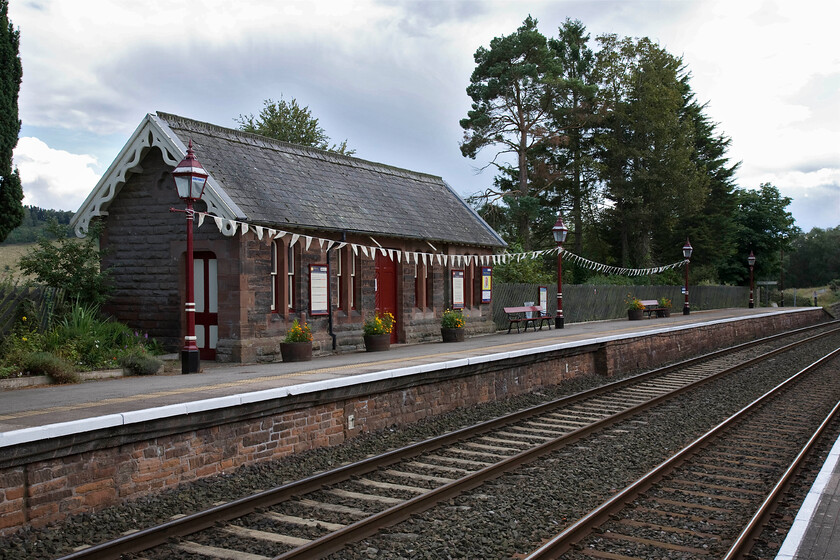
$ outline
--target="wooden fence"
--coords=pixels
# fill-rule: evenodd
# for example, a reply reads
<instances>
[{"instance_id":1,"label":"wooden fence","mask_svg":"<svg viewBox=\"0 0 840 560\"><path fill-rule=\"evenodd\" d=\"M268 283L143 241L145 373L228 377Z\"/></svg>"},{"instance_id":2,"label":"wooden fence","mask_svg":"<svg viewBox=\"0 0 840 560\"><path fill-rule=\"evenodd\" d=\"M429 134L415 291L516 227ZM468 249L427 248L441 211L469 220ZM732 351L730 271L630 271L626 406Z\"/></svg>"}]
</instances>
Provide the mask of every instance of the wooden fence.
<instances>
[{"instance_id":1,"label":"wooden fence","mask_svg":"<svg viewBox=\"0 0 840 560\"><path fill-rule=\"evenodd\" d=\"M45 331L49 326L54 311L64 300L64 290L58 288L38 286L27 283L22 285L0 284L0 337L5 336L12 328L19 314L19 307L25 303L31 307L32 320L36 321L41 331Z\"/></svg>"},{"instance_id":2,"label":"wooden fence","mask_svg":"<svg viewBox=\"0 0 840 560\"><path fill-rule=\"evenodd\" d=\"M626 306L625 301L629 295L642 300L658 299L664 297L672 300L672 313L682 313L684 298L681 286L626 286L604 285L563 285L563 304L564 318L566 323L611 319L626 317ZM694 311L748 306L749 292L748 287L716 286L690 286L690 306ZM538 284L496 283L493 287L493 307L494 319L497 329L508 329L508 323L503 307L521 306L526 302L532 302L536 305L540 304ZM556 285L544 285L547 289L547 312L553 316L556 312Z\"/></svg>"}]
</instances>

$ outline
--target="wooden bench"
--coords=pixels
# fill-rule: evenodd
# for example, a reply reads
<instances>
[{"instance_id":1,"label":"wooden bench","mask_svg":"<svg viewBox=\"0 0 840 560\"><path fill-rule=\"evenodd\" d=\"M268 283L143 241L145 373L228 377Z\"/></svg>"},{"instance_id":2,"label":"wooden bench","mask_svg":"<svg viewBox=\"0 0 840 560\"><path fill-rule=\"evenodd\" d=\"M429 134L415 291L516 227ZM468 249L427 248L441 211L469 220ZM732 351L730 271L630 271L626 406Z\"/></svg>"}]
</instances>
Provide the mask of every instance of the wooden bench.
<instances>
[{"instance_id":1,"label":"wooden bench","mask_svg":"<svg viewBox=\"0 0 840 560\"><path fill-rule=\"evenodd\" d=\"M520 307L505 307L504 311L507 315L509 323L508 333L510 333L513 325L516 324L518 334L520 331L520 324L524 322L525 326L524 330L526 333L530 324L535 332L537 329L537 323L539 323L539 330L541 330L544 322L551 328L551 322L555 317L547 315L543 312L541 306L522 306ZM526 313L532 313L531 317L527 317Z\"/></svg>"},{"instance_id":2,"label":"wooden bench","mask_svg":"<svg viewBox=\"0 0 840 560\"><path fill-rule=\"evenodd\" d=\"M652 314L660 311L664 312L667 308L659 306L658 300L641 300L641 302L646 308L642 311L647 314L649 319L652 318Z\"/></svg>"}]
</instances>

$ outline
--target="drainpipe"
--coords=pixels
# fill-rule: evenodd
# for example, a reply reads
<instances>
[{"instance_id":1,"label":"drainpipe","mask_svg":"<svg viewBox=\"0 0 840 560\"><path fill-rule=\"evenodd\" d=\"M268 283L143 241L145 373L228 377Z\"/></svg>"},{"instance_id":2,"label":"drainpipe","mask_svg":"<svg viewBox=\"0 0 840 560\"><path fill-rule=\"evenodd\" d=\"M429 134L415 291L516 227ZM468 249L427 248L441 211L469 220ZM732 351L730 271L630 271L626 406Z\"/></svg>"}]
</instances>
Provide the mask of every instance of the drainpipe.
<instances>
[{"instance_id":1,"label":"drainpipe","mask_svg":"<svg viewBox=\"0 0 840 560\"><path fill-rule=\"evenodd\" d=\"M331 286L328 290L328 307L329 311L328 318L328 332L332 339L332 349L334 352L337 348L337 336L333 330L333 318L332 295ZM327 262L328 270L332 272L331 265L330 250L327 250ZM346 241L346 232L342 232L341 240L342 242ZM340 290L342 286L338 285L338 289ZM329 283L331 285L331 277Z\"/></svg>"}]
</instances>

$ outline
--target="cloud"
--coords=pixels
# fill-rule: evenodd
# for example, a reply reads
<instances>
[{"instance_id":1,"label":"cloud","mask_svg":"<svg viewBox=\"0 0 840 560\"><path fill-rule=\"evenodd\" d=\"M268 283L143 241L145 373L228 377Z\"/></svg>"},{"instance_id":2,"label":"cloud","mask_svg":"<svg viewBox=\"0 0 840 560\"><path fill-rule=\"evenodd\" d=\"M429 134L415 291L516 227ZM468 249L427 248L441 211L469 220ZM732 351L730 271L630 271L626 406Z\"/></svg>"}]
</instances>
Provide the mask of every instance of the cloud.
<instances>
[{"instance_id":1,"label":"cloud","mask_svg":"<svg viewBox=\"0 0 840 560\"><path fill-rule=\"evenodd\" d=\"M99 176L94 168L99 164L94 156L83 154L73 154L66 151L53 149L38 138L30 137L19 138L18 144L14 152L14 164L19 168L24 194L23 204L47 208L70 210L77 209L99 180Z\"/></svg>"}]
</instances>

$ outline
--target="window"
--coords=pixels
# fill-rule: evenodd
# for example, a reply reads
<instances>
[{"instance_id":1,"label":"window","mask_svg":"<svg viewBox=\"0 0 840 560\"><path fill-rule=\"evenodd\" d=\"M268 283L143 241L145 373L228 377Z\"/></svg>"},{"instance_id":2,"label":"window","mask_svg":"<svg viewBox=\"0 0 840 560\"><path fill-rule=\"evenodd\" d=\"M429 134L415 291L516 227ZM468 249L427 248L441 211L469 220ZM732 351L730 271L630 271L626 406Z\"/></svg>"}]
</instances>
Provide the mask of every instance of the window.
<instances>
[{"instance_id":1,"label":"window","mask_svg":"<svg viewBox=\"0 0 840 560\"><path fill-rule=\"evenodd\" d=\"M271 250L271 277L270 281L271 285L271 300L270 308L272 312L276 312L280 307L278 300L279 294L283 292L279 289L278 266L278 245L276 241L272 241Z\"/></svg>"},{"instance_id":2,"label":"window","mask_svg":"<svg viewBox=\"0 0 840 560\"><path fill-rule=\"evenodd\" d=\"M349 294L350 302L350 309L356 310L360 296L360 284L358 281L358 277L361 266L361 257L358 255L350 255L348 247L348 252L350 264L350 277L351 277Z\"/></svg>"},{"instance_id":3,"label":"window","mask_svg":"<svg viewBox=\"0 0 840 560\"><path fill-rule=\"evenodd\" d=\"M428 309L432 309L434 306L434 267L430 260L428 266L424 267L424 279L426 284L425 289L425 304Z\"/></svg>"},{"instance_id":4,"label":"window","mask_svg":"<svg viewBox=\"0 0 840 560\"><path fill-rule=\"evenodd\" d=\"M414 266L415 288L415 307L422 310L425 306L425 272L426 266L415 262Z\"/></svg>"},{"instance_id":5,"label":"window","mask_svg":"<svg viewBox=\"0 0 840 560\"><path fill-rule=\"evenodd\" d=\"M292 312L295 308L296 303L295 292L295 282L296 278L295 274L296 264L294 246L289 245L287 252L287 299L288 309Z\"/></svg>"},{"instance_id":6,"label":"window","mask_svg":"<svg viewBox=\"0 0 840 560\"><path fill-rule=\"evenodd\" d=\"M335 268L336 272L338 293L337 302L337 309L343 309L344 299L343 297L345 289L344 283L342 281L343 277L343 249L339 249L335 251L336 257L336 261Z\"/></svg>"}]
</instances>

